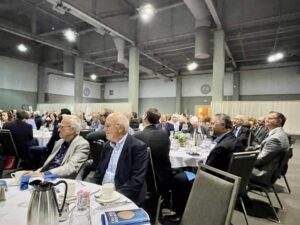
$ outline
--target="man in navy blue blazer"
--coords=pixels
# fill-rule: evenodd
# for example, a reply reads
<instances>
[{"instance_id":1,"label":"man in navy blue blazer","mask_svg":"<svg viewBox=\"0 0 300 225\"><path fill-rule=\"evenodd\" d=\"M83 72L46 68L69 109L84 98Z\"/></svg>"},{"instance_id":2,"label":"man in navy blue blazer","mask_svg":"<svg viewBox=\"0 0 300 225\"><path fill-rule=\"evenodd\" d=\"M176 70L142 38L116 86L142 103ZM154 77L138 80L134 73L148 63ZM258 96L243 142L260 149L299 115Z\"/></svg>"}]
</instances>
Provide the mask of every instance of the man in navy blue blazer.
<instances>
[{"instance_id":1,"label":"man in navy blue blazer","mask_svg":"<svg viewBox=\"0 0 300 225\"><path fill-rule=\"evenodd\" d=\"M128 133L129 121L125 115L121 113L112 113L107 117L104 128L108 141L103 148L102 155L94 176L94 180L97 184L112 183L115 185L116 190L130 199L138 205L143 203L146 193L146 186L145 177L146 175L148 162L147 147L145 143L132 136Z\"/></svg>"}]
</instances>

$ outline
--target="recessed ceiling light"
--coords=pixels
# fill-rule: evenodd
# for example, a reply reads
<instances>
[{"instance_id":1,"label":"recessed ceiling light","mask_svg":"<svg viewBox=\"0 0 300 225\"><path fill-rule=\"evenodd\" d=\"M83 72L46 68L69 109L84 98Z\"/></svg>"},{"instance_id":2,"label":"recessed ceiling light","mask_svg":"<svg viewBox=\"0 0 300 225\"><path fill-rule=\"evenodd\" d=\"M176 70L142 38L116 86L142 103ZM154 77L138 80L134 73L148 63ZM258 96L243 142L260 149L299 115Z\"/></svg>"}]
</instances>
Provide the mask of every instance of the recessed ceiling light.
<instances>
[{"instance_id":1,"label":"recessed ceiling light","mask_svg":"<svg viewBox=\"0 0 300 225\"><path fill-rule=\"evenodd\" d=\"M188 64L187 67L188 70L191 71L195 70L198 66L199 65L195 62L192 62Z\"/></svg>"},{"instance_id":2,"label":"recessed ceiling light","mask_svg":"<svg viewBox=\"0 0 300 225\"><path fill-rule=\"evenodd\" d=\"M91 74L90 77L92 80L96 80L97 76L95 74Z\"/></svg>"},{"instance_id":3,"label":"recessed ceiling light","mask_svg":"<svg viewBox=\"0 0 300 225\"><path fill-rule=\"evenodd\" d=\"M75 42L77 38L78 35L79 34L71 29L68 29L63 32L63 33L66 39L70 42Z\"/></svg>"},{"instance_id":4,"label":"recessed ceiling light","mask_svg":"<svg viewBox=\"0 0 300 225\"><path fill-rule=\"evenodd\" d=\"M280 52L272 54L268 57L267 61L268 59L268 62L275 62L280 60L284 58L284 54Z\"/></svg>"},{"instance_id":5,"label":"recessed ceiling light","mask_svg":"<svg viewBox=\"0 0 300 225\"><path fill-rule=\"evenodd\" d=\"M23 44L19 44L17 47L17 49L21 52L27 52L28 50L27 46L26 46Z\"/></svg>"},{"instance_id":6,"label":"recessed ceiling light","mask_svg":"<svg viewBox=\"0 0 300 225\"><path fill-rule=\"evenodd\" d=\"M148 4L143 5L145 6L140 7L139 12L141 19L146 22L150 20L154 15L155 13L155 9L152 5L148 3Z\"/></svg>"}]
</instances>

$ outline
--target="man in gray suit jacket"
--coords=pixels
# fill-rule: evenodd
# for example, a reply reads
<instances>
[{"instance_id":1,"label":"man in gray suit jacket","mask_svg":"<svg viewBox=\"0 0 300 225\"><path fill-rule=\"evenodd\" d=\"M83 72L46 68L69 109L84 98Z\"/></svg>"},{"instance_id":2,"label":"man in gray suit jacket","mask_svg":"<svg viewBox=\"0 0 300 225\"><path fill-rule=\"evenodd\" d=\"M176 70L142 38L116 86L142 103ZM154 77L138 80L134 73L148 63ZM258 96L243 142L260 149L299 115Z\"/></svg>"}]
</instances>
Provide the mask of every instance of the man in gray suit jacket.
<instances>
[{"instance_id":1,"label":"man in gray suit jacket","mask_svg":"<svg viewBox=\"0 0 300 225\"><path fill-rule=\"evenodd\" d=\"M283 127L286 120L285 116L278 112L271 111L266 119L265 124L267 128L268 126L269 132L267 138L261 143L260 147L261 151L259 154L254 166L252 173L251 181L252 181L264 184L270 184L273 177L274 171L278 168L284 154L289 148L289 143L287 134L284 132Z\"/></svg>"},{"instance_id":2,"label":"man in gray suit jacket","mask_svg":"<svg viewBox=\"0 0 300 225\"><path fill-rule=\"evenodd\" d=\"M56 142L51 154L49 156L45 162L43 166L36 171L30 171L26 174L33 176L41 176L50 174L54 174L59 177L64 178L69 178L73 179L75 178L84 162L88 159L89 149L89 143L85 139L78 135L81 127L79 119L75 116L69 115L64 115L59 128L59 134L61 139Z\"/></svg>"}]
</instances>

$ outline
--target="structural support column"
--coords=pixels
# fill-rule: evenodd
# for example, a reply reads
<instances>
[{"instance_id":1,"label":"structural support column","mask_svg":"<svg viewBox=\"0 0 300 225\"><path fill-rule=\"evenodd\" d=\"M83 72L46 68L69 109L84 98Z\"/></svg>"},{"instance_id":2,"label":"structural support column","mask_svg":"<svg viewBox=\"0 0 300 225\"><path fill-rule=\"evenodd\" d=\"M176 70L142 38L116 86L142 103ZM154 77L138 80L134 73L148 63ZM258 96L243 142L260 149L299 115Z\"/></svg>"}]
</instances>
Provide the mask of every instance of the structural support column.
<instances>
[{"instance_id":1,"label":"structural support column","mask_svg":"<svg viewBox=\"0 0 300 225\"><path fill-rule=\"evenodd\" d=\"M223 99L223 84L225 69L225 35L223 30L216 30L214 33L214 47L213 64L213 68L212 89L212 101L222 101Z\"/></svg>"},{"instance_id":2,"label":"structural support column","mask_svg":"<svg viewBox=\"0 0 300 225\"><path fill-rule=\"evenodd\" d=\"M139 53L138 48L135 47L131 47L129 51L129 73L128 92L128 102L132 104L132 111L137 112L138 114L139 102Z\"/></svg>"},{"instance_id":3,"label":"structural support column","mask_svg":"<svg viewBox=\"0 0 300 225\"><path fill-rule=\"evenodd\" d=\"M104 102L105 89L105 85L103 84L101 84L100 89L100 102Z\"/></svg>"},{"instance_id":4,"label":"structural support column","mask_svg":"<svg viewBox=\"0 0 300 225\"><path fill-rule=\"evenodd\" d=\"M179 113L180 115L181 111L181 107L182 91L182 78L176 78L176 97L175 108L175 112Z\"/></svg>"},{"instance_id":5,"label":"structural support column","mask_svg":"<svg viewBox=\"0 0 300 225\"><path fill-rule=\"evenodd\" d=\"M74 97L75 103L82 103L83 101L83 68L83 60L81 58L77 57L75 57L75 77L74 82L75 80L75 85L74 92L75 90Z\"/></svg>"},{"instance_id":6,"label":"structural support column","mask_svg":"<svg viewBox=\"0 0 300 225\"><path fill-rule=\"evenodd\" d=\"M38 95L37 102L41 104L44 103L45 103L45 96L46 92L48 89L48 82L47 75L45 73L45 67L38 65L38 90L37 97Z\"/></svg>"},{"instance_id":7,"label":"structural support column","mask_svg":"<svg viewBox=\"0 0 300 225\"><path fill-rule=\"evenodd\" d=\"M233 72L233 93L232 100L235 101L239 101L240 91L240 72L235 72L237 71Z\"/></svg>"}]
</instances>

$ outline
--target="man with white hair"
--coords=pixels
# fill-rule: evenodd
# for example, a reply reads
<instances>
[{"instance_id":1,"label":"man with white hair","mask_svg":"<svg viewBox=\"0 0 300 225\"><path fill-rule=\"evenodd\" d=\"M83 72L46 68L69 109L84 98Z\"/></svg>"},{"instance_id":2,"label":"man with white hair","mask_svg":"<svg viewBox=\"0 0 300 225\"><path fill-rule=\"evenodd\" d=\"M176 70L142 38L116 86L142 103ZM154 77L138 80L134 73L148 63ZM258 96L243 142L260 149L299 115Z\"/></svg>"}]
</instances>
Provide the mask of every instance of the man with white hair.
<instances>
[{"instance_id":1,"label":"man with white hair","mask_svg":"<svg viewBox=\"0 0 300 225\"><path fill-rule=\"evenodd\" d=\"M147 148L146 144L128 133L129 121L125 115L121 113L111 113L106 119L104 129L106 137L109 141L105 144L102 151L101 160L99 163L95 173L94 180L97 184L113 183L117 191L134 201L137 205L141 205L143 203L146 193L146 184L145 180L148 162Z\"/></svg>"},{"instance_id":2,"label":"man with white hair","mask_svg":"<svg viewBox=\"0 0 300 225\"><path fill-rule=\"evenodd\" d=\"M233 119L233 130L232 130L234 135L241 141L245 149L248 145L248 140L250 133L250 129L244 126L243 127L244 121L244 116L240 115L236 115Z\"/></svg>"},{"instance_id":3,"label":"man with white hair","mask_svg":"<svg viewBox=\"0 0 300 225\"><path fill-rule=\"evenodd\" d=\"M26 173L26 175L37 176L41 176L45 175L54 174L58 177L65 178L69 178L73 179L75 178L84 162L88 159L89 149L89 144L84 138L79 135L81 126L80 121L76 116L68 115L63 115L63 118L59 127L59 135L61 139L56 142L54 148L42 167L35 171L30 171Z\"/></svg>"}]
</instances>

